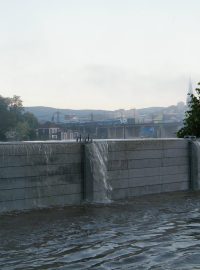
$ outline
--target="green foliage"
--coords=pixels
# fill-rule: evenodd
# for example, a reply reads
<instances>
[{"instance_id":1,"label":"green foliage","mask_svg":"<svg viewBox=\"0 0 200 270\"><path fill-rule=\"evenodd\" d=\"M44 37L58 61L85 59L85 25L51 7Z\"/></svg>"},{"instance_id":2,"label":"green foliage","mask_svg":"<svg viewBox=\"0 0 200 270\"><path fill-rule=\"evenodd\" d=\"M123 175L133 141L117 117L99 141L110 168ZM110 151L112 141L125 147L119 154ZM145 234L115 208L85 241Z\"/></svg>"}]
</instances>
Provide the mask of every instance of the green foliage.
<instances>
[{"instance_id":1,"label":"green foliage","mask_svg":"<svg viewBox=\"0 0 200 270\"><path fill-rule=\"evenodd\" d=\"M184 125L177 133L177 137L182 138L185 136L193 136L200 137L200 88L196 88L196 95L191 94L190 96L191 98L189 105L188 111L185 114ZM200 83L197 84L200 85Z\"/></svg>"},{"instance_id":2,"label":"green foliage","mask_svg":"<svg viewBox=\"0 0 200 270\"><path fill-rule=\"evenodd\" d=\"M29 127L27 123L25 122L18 122L16 126L15 132L16 130L16 135L15 135L17 140L28 140L29 131Z\"/></svg>"},{"instance_id":3,"label":"green foliage","mask_svg":"<svg viewBox=\"0 0 200 270\"><path fill-rule=\"evenodd\" d=\"M22 101L19 96L14 96L11 98L7 98L0 96L0 139L1 141L12 140L32 140L36 139L36 133L35 129L37 128L38 124L37 118L32 114L27 112L25 114L22 102Z\"/></svg>"}]
</instances>

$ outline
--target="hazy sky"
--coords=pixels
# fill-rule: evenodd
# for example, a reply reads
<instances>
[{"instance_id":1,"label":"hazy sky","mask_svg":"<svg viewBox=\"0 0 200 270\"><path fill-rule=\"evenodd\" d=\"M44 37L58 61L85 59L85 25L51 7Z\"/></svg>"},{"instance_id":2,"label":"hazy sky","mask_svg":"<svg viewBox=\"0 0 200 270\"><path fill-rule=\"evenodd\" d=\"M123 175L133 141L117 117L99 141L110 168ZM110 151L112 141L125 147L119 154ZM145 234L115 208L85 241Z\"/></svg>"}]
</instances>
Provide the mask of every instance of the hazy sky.
<instances>
[{"instance_id":1,"label":"hazy sky","mask_svg":"<svg viewBox=\"0 0 200 270\"><path fill-rule=\"evenodd\" d=\"M41 105L62 108L87 108L110 109L155 106L164 106L175 104L179 101L185 101L190 75L195 87L200 78L200 63L199 59L200 51L200 0L195 0L0 0L0 94L4 96L11 96L15 94L21 96L25 106L32 106Z\"/></svg>"}]
</instances>

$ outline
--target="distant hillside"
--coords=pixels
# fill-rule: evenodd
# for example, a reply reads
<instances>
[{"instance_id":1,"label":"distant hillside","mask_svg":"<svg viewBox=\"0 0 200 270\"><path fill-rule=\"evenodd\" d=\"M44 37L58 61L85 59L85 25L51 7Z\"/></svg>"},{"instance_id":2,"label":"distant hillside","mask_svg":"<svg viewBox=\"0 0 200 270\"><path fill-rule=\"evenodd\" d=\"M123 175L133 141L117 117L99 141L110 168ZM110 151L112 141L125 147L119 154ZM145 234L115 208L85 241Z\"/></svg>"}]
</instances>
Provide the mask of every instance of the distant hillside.
<instances>
[{"instance_id":1,"label":"distant hillside","mask_svg":"<svg viewBox=\"0 0 200 270\"><path fill-rule=\"evenodd\" d=\"M64 116L67 115L75 115L79 117L80 118L85 119L89 118L90 120L92 113L94 117L99 118L103 118L112 114L113 113L112 111L100 110L86 110L88 109L83 110L63 109L58 109L50 107L36 106L34 107L25 107L25 111L27 111L33 113L38 119L38 120L42 122L47 121L51 121L53 114L55 114L58 110L60 114L60 120L61 122L64 121Z\"/></svg>"},{"instance_id":2,"label":"distant hillside","mask_svg":"<svg viewBox=\"0 0 200 270\"><path fill-rule=\"evenodd\" d=\"M64 123L66 119L70 119L70 117L77 119L81 121L87 121L92 119L95 121L103 120L108 119L113 119L117 117L121 117L119 116L132 110L118 110L114 111L104 110L91 110L87 109L83 110L63 109L58 109L50 107L38 106L34 106L36 107L25 107L25 111L28 111L34 114L38 119L41 122L51 121L53 116L56 117L56 112L60 111L59 112L59 121ZM183 119L186 108L186 107L183 102L178 104L180 105L174 105L167 107L152 107L137 109L137 116L146 117L148 118L148 116L152 117L152 115L159 115L163 113L166 114L179 114L177 120Z\"/></svg>"},{"instance_id":3,"label":"distant hillside","mask_svg":"<svg viewBox=\"0 0 200 270\"><path fill-rule=\"evenodd\" d=\"M137 112L142 115L142 114L146 114L157 113L161 112L166 108L168 107L147 107L149 108L145 108L137 109Z\"/></svg>"}]
</instances>

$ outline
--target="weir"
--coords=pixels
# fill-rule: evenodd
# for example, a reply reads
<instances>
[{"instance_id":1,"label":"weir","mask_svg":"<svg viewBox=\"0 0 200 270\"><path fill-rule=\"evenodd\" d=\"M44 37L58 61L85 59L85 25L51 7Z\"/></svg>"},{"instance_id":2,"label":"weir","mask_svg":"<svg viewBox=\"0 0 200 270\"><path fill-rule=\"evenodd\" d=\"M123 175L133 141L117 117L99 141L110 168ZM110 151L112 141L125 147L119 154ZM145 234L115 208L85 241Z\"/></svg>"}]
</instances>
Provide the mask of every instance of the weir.
<instances>
[{"instance_id":1,"label":"weir","mask_svg":"<svg viewBox=\"0 0 200 270\"><path fill-rule=\"evenodd\" d=\"M43 142L29 142L25 143L4 143L0 144L0 212L5 212L15 210L22 210L70 204L79 204L81 201L82 190L81 189L82 175L81 166L82 162L81 151L81 145L74 143L65 143L53 142L49 143Z\"/></svg>"},{"instance_id":2,"label":"weir","mask_svg":"<svg viewBox=\"0 0 200 270\"><path fill-rule=\"evenodd\" d=\"M135 140L101 140L88 143L66 142L40 142L0 143L0 213L12 211L70 205L77 205L83 202L107 203L117 200L124 200L141 195L167 192L189 190L191 187L196 190L200 187L200 163L199 152L200 146L198 141L192 142L182 139L139 139ZM188 158L191 154L192 159Z\"/></svg>"}]
</instances>

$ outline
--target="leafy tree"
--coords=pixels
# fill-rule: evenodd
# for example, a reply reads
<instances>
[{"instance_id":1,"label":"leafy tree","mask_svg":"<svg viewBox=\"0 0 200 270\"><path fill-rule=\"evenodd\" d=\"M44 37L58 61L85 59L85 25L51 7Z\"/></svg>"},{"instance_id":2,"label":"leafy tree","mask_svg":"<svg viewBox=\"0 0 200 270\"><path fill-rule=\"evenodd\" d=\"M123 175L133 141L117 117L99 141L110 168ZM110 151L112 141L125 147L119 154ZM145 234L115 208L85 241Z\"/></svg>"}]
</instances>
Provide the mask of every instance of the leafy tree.
<instances>
[{"instance_id":1,"label":"leafy tree","mask_svg":"<svg viewBox=\"0 0 200 270\"><path fill-rule=\"evenodd\" d=\"M10 102L10 98L5 98L1 96L0 97L0 140L5 140L6 138L6 132L9 131L10 128L14 127L13 118L11 114L10 113L9 106Z\"/></svg>"},{"instance_id":2,"label":"leafy tree","mask_svg":"<svg viewBox=\"0 0 200 270\"><path fill-rule=\"evenodd\" d=\"M16 133L16 135L15 136L17 140L28 140L29 138L29 131L30 129L27 123L25 122L18 122L15 129Z\"/></svg>"},{"instance_id":3,"label":"leafy tree","mask_svg":"<svg viewBox=\"0 0 200 270\"><path fill-rule=\"evenodd\" d=\"M31 113L30 112L26 112L23 114L23 118L25 122L27 122L30 128L35 129L38 127L38 121L36 117Z\"/></svg>"},{"instance_id":4,"label":"leafy tree","mask_svg":"<svg viewBox=\"0 0 200 270\"><path fill-rule=\"evenodd\" d=\"M2 141L6 141L8 137L12 135L13 139L18 140L32 140L36 139L36 133L35 131L38 125L38 122L36 117L32 114L28 112L24 113L24 110L21 98L18 96L14 96L11 98L4 97L0 96L0 140Z\"/></svg>"},{"instance_id":5,"label":"leafy tree","mask_svg":"<svg viewBox=\"0 0 200 270\"><path fill-rule=\"evenodd\" d=\"M17 133L20 139L27 140L35 140L37 136L36 135L36 129L38 126L38 121L36 117L31 113L29 112L27 112L23 114L23 121L19 122L21 125L21 129L19 128L20 126L18 126Z\"/></svg>"},{"instance_id":6,"label":"leafy tree","mask_svg":"<svg viewBox=\"0 0 200 270\"><path fill-rule=\"evenodd\" d=\"M8 105L11 116L12 114L13 122L15 122L22 121L23 119L23 115L24 109L23 107L21 98L18 96L15 95L11 98L9 98L9 105Z\"/></svg>"},{"instance_id":7,"label":"leafy tree","mask_svg":"<svg viewBox=\"0 0 200 270\"><path fill-rule=\"evenodd\" d=\"M193 136L200 137L200 88L196 88L196 95L192 94L190 94L190 99L188 111L185 114L185 118L183 123L184 125L177 133L177 137L181 138L185 136ZM198 84L200 87L200 82Z\"/></svg>"}]
</instances>

